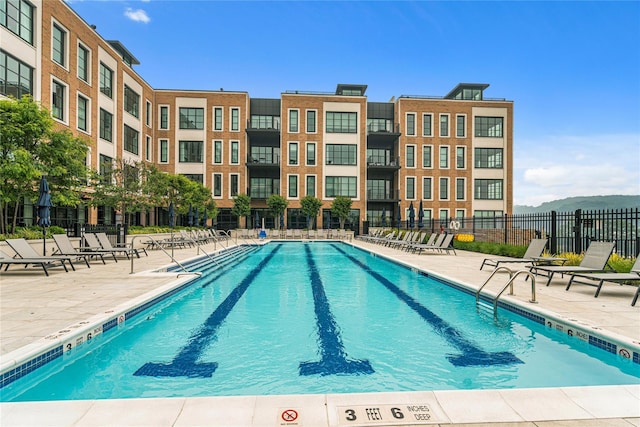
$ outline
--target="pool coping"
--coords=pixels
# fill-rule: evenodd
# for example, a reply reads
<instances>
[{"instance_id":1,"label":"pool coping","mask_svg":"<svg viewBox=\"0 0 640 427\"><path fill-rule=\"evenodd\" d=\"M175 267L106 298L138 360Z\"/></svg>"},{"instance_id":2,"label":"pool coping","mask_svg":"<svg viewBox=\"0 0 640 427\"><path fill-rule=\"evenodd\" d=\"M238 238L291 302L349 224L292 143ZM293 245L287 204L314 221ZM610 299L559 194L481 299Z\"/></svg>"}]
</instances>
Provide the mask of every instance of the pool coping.
<instances>
[{"instance_id":1,"label":"pool coping","mask_svg":"<svg viewBox=\"0 0 640 427\"><path fill-rule=\"evenodd\" d=\"M128 313L145 309L138 309L159 298L163 300L189 286L195 277L176 272L162 272L163 268L135 273L139 276L163 274L177 279L140 296L81 322L73 324L56 334L52 334L33 343L3 355L0 370L3 374L28 360L45 363L46 354L61 346L63 352L81 345L96 335L104 332L126 321ZM575 320L565 318L550 311L535 307L537 313L544 316L546 326L562 331L573 330L600 337L604 335L617 346L628 349L635 354L633 360L637 363L640 346L638 342ZM449 391L404 392L386 393L357 393L346 395L340 395L339 402L360 401L364 396L369 404L378 404L377 395L381 395L385 402L394 401L388 397L395 397L396 401L403 395L410 395L412 403L420 404L413 398L425 394L432 397L442 393L455 393L454 389ZM367 249L349 242L344 242L358 249L380 256L405 267L418 270L422 274L431 276L468 293L474 294L477 289L459 279L454 279L410 264ZM546 395L539 390L556 390L575 389L597 391L605 387L608 393L615 389L615 393L630 394L640 400L640 385L615 386L565 387L561 388L535 389L530 393ZM4 402L1 407L21 407L25 405L46 405L52 402ZM510 300L505 296L508 302L502 303L507 307L512 306L530 313L530 308L518 300ZM281 401L282 396L253 396L259 400ZM632 417L640 417L640 410L625 412L615 416ZM501 395L510 390L525 390L525 389L486 390L485 393ZM330 395L308 395L315 396L312 400L316 401L318 396L325 396L325 408L334 407L327 403ZM452 417L440 418L440 423L450 423ZM193 399L199 400L208 398L173 398L172 399L189 401ZM336 425L333 418L327 416L327 425ZM202 257L202 255L191 257L183 262L189 262ZM102 406L94 401L80 401L84 402L95 402L90 406ZM210 398L217 402L225 397ZM576 419L572 415L565 419ZM143 399L147 401L164 399ZM57 403L66 404L64 400ZM583 339L578 334L577 339Z\"/></svg>"}]
</instances>

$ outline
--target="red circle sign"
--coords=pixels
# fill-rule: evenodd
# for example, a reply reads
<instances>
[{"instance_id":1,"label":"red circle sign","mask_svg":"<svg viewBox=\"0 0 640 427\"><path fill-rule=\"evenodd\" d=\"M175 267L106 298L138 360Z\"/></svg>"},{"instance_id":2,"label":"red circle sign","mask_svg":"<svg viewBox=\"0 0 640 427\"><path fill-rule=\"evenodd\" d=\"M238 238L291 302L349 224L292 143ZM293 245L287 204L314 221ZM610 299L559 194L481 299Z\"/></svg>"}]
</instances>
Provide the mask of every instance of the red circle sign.
<instances>
[{"instance_id":1,"label":"red circle sign","mask_svg":"<svg viewBox=\"0 0 640 427\"><path fill-rule=\"evenodd\" d=\"M284 411L283 411L281 415L282 420L287 422L291 422L295 421L298 417L298 412L292 409L288 409Z\"/></svg>"}]
</instances>

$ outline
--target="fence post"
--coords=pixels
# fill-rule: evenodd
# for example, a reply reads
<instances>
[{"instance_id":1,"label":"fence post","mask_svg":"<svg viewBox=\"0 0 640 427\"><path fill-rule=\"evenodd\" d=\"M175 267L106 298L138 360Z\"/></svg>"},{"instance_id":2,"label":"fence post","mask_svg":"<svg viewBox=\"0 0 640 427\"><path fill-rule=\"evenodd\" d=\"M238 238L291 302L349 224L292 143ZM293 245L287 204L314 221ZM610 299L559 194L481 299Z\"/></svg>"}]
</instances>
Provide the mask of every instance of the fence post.
<instances>
[{"instance_id":1,"label":"fence post","mask_svg":"<svg viewBox=\"0 0 640 427\"><path fill-rule=\"evenodd\" d=\"M574 231L573 229L574 239L574 253L578 254L582 253L582 226L581 209L577 209L575 212Z\"/></svg>"},{"instance_id":2,"label":"fence post","mask_svg":"<svg viewBox=\"0 0 640 427\"><path fill-rule=\"evenodd\" d=\"M508 215L506 212L504 215L503 227L504 231L503 233L504 235L504 243L507 244L508 242L508 228L507 224L508 220Z\"/></svg>"},{"instance_id":3,"label":"fence post","mask_svg":"<svg viewBox=\"0 0 640 427\"><path fill-rule=\"evenodd\" d=\"M557 212L555 211L551 211L551 221L550 240L551 238L550 245L550 250L552 254L557 254Z\"/></svg>"}]
</instances>

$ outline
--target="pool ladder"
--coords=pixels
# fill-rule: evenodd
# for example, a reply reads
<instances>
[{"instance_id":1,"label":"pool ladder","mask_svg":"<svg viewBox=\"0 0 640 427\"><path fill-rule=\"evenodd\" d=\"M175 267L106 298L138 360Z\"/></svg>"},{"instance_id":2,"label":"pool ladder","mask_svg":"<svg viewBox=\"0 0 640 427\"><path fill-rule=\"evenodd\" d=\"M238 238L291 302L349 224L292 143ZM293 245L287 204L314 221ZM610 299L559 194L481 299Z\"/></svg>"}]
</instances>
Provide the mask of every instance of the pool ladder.
<instances>
[{"instance_id":1,"label":"pool ladder","mask_svg":"<svg viewBox=\"0 0 640 427\"><path fill-rule=\"evenodd\" d=\"M508 286L510 289L509 295L513 295L513 282L519 275L524 274L531 279L531 296L530 303L537 303L536 299L535 282L535 275L527 270L522 270L514 271L507 267L502 266L495 269L482 285L476 292L476 305L480 304L480 294L482 290L489 282L498 271L507 271L509 274L509 279L502 289L493 300L493 308L494 318L497 317L497 313L498 301Z\"/></svg>"}]
</instances>

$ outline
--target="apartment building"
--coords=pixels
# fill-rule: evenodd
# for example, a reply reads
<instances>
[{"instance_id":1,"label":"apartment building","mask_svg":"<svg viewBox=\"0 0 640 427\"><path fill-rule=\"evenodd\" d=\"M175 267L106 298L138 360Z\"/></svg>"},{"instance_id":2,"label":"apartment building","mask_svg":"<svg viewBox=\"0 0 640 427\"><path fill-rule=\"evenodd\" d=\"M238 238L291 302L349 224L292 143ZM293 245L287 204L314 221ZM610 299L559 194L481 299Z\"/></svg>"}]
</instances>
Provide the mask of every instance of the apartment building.
<instances>
[{"instance_id":1,"label":"apartment building","mask_svg":"<svg viewBox=\"0 0 640 427\"><path fill-rule=\"evenodd\" d=\"M287 228L304 228L308 220L300 212L300 199L311 194L324 202L315 224L317 228L337 227L338 221L329 210L335 196L348 196L353 202L348 226L358 230L365 221L372 226L405 224L411 205L416 213L422 203L423 221L439 220L446 224L453 218L498 216L512 211L513 101L485 98L486 84L459 84L448 94L438 97L402 95L387 102L368 101L365 84L340 84L330 92L287 90L277 98L251 98L247 91L204 91L152 88L133 68L140 63L119 40L105 40L63 0L0 0L0 96L20 96L28 93L49 109L58 125L88 139L90 148L87 163L97 171L107 170L112 161L151 162L164 171L184 175L209 187L219 209L219 216L209 221L221 228L236 228L238 221L231 212L234 196L244 192L252 198L252 215L265 219L267 228L282 220ZM76 222L111 223L117 220L117 214L107 207L97 209L81 208L71 214ZM284 219L271 218L265 202L271 194L281 194L290 202ZM135 218L141 224L163 223L166 219L163 206L155 211Z\"/></svg>"}]
</instances>

